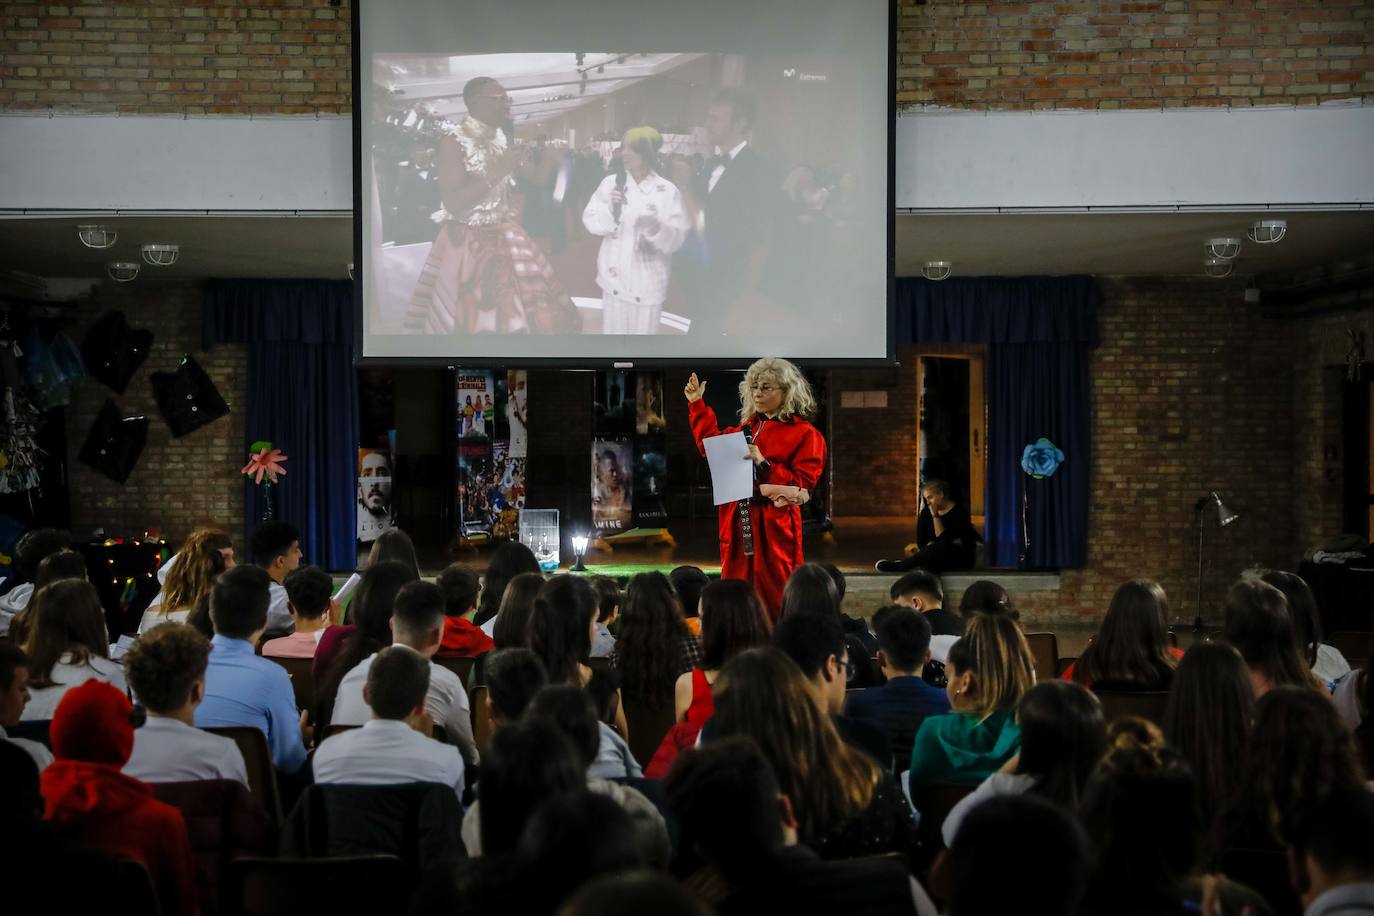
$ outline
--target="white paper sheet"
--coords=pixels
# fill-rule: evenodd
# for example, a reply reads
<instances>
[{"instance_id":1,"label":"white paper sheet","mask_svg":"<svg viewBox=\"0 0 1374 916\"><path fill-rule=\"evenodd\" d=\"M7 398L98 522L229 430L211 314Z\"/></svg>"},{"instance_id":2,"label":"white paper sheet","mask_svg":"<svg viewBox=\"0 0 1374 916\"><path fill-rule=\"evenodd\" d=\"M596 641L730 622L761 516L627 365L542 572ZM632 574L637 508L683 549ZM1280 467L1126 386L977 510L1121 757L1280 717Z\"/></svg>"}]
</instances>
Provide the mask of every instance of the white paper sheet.
<instances>
[{"instance_id":1,"label":"white paper sheet","mask_svg":"<svg viewBox=\"0 0 1374 916\"><path fill-rule=\"evenodd\" d=\"M350 577L339 589L334 595L334 599L341 603L349 597L361 582L361 576L355 572Z\"/></svg>"},{"instance_id":2,"label":"white paper sheet","mask_svg":"<svg viewBox=\"0 0 1374 916\"><path fill-rule=\"evenodd\" d=\"M753 462L748 460L749 446L742 431L703 439L703 443L713 486L713 499L715 506L750 498L753 493Z\"/></svg>"}]
</instances>

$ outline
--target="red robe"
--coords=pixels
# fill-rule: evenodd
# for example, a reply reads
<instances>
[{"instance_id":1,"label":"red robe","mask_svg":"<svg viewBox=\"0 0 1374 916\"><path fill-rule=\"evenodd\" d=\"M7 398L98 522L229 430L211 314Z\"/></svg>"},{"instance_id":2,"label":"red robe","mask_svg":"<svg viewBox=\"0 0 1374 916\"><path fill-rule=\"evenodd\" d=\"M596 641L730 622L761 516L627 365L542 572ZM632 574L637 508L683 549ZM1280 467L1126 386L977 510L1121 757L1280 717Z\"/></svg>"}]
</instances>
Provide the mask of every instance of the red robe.
<instances>
[{"instance_id":1,"label":"red robe","mask_svg":"<svg viewBox=\"0 0 1374 916\"><path fill-rule=\"evenodd\" d=\"M778 508L758 494L757 484L796 486L813 491L825 465L826 443L818 430L803 418L767 419L756 413L742 425L719 430L714 411L701 400L689 403L689 419L698 448L704 456L704 438L747 429L770 466L766 474L758 474L750 513L754 550L753 557L744 555L737 502L718 506L722 578L744 579L753 583L774 622L780 613L784 586L791 573L803 562L801 513L798 505Z\"/></svg>"}]
</instances>

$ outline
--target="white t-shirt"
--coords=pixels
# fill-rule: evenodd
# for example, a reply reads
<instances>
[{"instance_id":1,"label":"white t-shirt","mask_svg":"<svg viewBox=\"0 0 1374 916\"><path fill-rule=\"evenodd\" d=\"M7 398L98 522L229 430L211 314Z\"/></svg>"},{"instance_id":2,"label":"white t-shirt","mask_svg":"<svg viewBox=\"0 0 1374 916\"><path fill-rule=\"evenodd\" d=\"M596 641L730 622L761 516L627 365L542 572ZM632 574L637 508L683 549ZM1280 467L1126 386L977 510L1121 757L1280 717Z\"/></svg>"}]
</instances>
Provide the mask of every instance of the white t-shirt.
<instances>
[{"instance_id":1,"label":"white t-shirt","mask_svg":"<svg viewBox=\"0 0 1374 916\"><path fill-rule=\"evenodd\" d=\"M401 783L430 782L451 785L461 801L464 778L464 764L456 748L421 735L402 720L368 720L361 728L337 734L325 740L315 752L313 759L314 780L317 784L392 785Z\"/></svg>"},{"instance_id":2,"label":"white t-shirt","mask_svg":"<svg viewBox=\"0 0 1374 916\"><path fill-rule=\"evenodd\" d=\"M235 742L228 738L196 728L176 719L150 715L142 726L135 730L132 754L122 770L125 774L149 783L178 782L217 779L229 779L248 785L245 761Z\"/></svg>"},{"instance_id":3,"label":"white t-shirt","mask_svg":"<svg viewBox=\"0 0 1374 916\"><path fill-rule=\"evenodd\" d=\"M187 609L163 613L160 604L146 610L142 616L138 629L138 634L143 635L154 627L164 623L171 622L185 623L192 609Z\"/></svg>"},{"instance_id":4,"label":"white t-shirt","mask_svg":"<svg viewBox=\"0 0 1374 916\"><path fill-rule=\"evenodd\" d=\"M265 636L272 637L287 635L295 631L295 622L290 613L288 595L283 585L272 581L269 586L270 600L267 617Z\"/></svg>"},{"instance_id":5,"label":"white t-shirt","mask_svg":"<svg viewBox=\"0 0 1374 916\"><path fill-rule=\"evenodd\" d=\"M1326 684L1334 683L1351 671L1351 666L1341 652L1332 646L1319 643L1317 647L1317 658L1312 670L1316 677Z\"/></svg>"},{"instance_id":6,"label":"white t-shirt","mask_svg":"<svg viewBox=\"0 0 1374 916\"><path fill-rule=\"evenodd\" d=\"M36 721L51 720L56 708L67 690L92 679L107 682L124 692L128 690L122 667L116 662L97 656L91 656L86 663L78 665L72 664L73 655L67 652L53 669L51 677L52 687L30 687L31 698L22 715L23 721Z\"/></svg>"},{"instance_id":7,"label":"white t-shirt","mask_svg":"<svg viewBox=\"0 0 1374 916\"><path fill-rule=\"evenodd\" d=\"M479 760L472 728L470 706L464 686L456 674L430 660L430 683L426 701L426 709L434 724L443 728L449 743L456 745L462 752L464 759L476 764ZM341 681L330 721L330 725L363 725L372 719L372 711L363 698L363 691L374 655L366 658L347 673Z\"/></svg>"},{"instance_id":8,"label":"white t-shirt","mask_svg":"<svg viewBox=\"0 0 1374 916\"><path fill-rule=\"evenodd\" d=\"M0 596L0 635L7 633L12 620L18 613L26 608L34 590L33 583L21 583L2 596Z\"/></svg>"}]
</instances>

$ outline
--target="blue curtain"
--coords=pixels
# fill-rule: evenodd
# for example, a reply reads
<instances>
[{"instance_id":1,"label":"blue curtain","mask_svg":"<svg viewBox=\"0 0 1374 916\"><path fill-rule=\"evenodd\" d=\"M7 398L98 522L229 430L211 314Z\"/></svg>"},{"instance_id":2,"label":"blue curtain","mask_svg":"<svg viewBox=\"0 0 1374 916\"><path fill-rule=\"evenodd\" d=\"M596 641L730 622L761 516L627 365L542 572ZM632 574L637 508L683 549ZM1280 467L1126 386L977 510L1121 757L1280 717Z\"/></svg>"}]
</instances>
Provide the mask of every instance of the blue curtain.
<instances>
[{"instance_id":1,"label":"blue curtain","mask_svg":"<svg viewBox=\"0 0 1374 916\"><path fill-rule=\"evenodd\" d=\"M988 459L986 501L986 535L988 559L995 566L1028 568L1079 568L1086 564L1091 445L1090 414L1091 387L1090 351L1098 342L1096 313L1101 293L1092 277L1036 278L964 278L935 282L918 279L897 280L897 343L976 343L988 346ZM1036 481L1020 468L1023 449L1041 438L1047 438L1065 454L1064 462L1053 475Z\"/></svg>"},{"instance_id":2,"label":"blue curtain","mask_svg":"<svg viewBox=\"0 0 1374 916\"><path fill-rule=\"evenodd\" d=\"M269 440L288 456L287 472L273 490L274 517L299 526L305 561L333 569L351 569L356 565L355 530L358 421L356 376L353 359L354 306L351 282L342 281L297 281L211 281L204 308L204 342L207 349L220 342L245 343L250 347L244 454L253 441ZM245 479L245 537L262 521L265 508L265 489Z\"/></svg>"}]
</instances>

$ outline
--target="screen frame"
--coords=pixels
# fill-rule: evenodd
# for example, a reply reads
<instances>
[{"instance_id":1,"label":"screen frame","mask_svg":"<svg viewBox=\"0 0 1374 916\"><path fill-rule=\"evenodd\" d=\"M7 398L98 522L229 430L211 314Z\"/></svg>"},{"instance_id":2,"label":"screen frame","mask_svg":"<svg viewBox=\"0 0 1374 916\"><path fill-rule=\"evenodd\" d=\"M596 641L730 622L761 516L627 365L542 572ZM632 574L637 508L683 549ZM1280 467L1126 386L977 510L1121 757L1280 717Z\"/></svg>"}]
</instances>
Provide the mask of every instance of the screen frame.
<instances>
[{"instance_id":1,"label":"screen frame","mask_svg":"<svg viewBox=\"0 0 1374 916\"><path fill-rule=\"evenodd\" d=\"M381 3L385 0L353 0L350 6L352 108L351 119L353 186L353 246L354 366L434 367L487 369L510 368L589 370L594 369L655 369L668 368L745 369L750 361L735 357L649 357L642 360L607 357L487 357L363 356L365 304L364 299L366 261L363 249L363 194L362 103L364 88L361 33L361 7L366 3ZM792 357L786 354L757 354L783 356L798 365L817 368L884 367L896 365L895 227L896 53L897 4L889 2L887 21L887 63L886 174L887 178L885 280L886 354L878 357Z\"/></svg>"}]
</instances>

